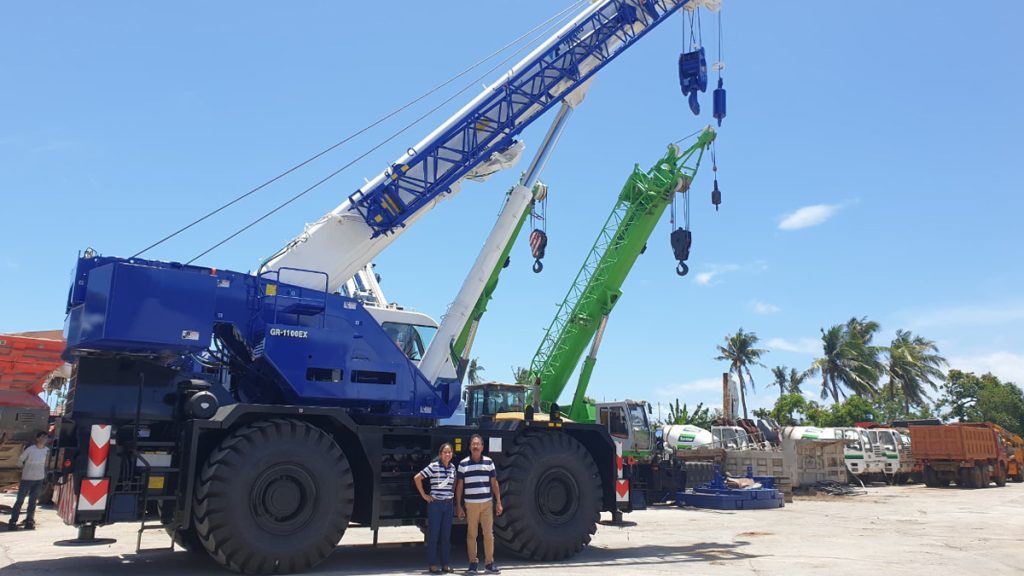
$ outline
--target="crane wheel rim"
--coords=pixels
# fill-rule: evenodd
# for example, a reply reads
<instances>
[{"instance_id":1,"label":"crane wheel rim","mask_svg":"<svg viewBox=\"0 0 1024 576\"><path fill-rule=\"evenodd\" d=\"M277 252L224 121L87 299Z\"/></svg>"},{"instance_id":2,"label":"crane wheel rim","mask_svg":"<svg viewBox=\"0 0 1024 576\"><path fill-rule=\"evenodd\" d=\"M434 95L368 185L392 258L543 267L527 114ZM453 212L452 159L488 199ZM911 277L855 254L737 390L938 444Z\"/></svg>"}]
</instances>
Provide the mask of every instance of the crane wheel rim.
<instances>
[{"instance_id":1,"label":"crane wheel rim","mask_svg":"<svg viewBox=\"0 0 1024 576\"><path fill-rule=\"evenodd\" d=\"M267 532L282 536L296 533L306 526L315 514L318 492L316 483L311 474L302 467L291 463L281 463L270 467L262 472L253 483L250 493L250 510L255 523Z\"/></svg>"},{"instance_id":2,"label":"crane wheel rim","mask_svg":"<svg viewBox=\"0 0 1024 576\"><path fill-rule=\"evenodd\" d=\"M574 518L579 507L580 488L574 476L567 470L561 467L555 467L546 471L537 482L536 497L536 503L538 511L548 525L557 526L566 524Z\"/></svg>"}]
</instances>

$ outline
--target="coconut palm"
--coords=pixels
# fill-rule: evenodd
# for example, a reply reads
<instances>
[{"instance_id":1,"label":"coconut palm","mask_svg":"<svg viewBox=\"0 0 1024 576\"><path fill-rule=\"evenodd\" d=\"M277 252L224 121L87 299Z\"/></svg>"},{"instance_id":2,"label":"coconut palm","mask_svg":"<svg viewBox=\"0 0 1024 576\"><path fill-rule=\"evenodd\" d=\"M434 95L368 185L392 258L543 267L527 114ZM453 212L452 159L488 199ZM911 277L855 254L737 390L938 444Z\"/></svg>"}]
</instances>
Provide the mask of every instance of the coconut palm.
<instances>
[{"instance_id":1,"label":"coconut palm","mask_svg":"<svg viewBox=\"0 0 1024 576\"><path fill-rule=\"evenodd\" d=\"M772 369L772 373L775 380L773 384L779 387L780 391L780 396L786 394L802 394L800 386L806 378L807 374L785 366L777 366Z\"/></svg>"},{"instance_id":2,"label":"coconut palm","mask_svg":"<svg viewBox=\"0 0 1024 576\"><path fill-rule=\"evenodd\" d=\"M887 371L889 378L886 391L894 397L900 393L903 397L905 410L909 413L911 405L923 406L929 399L926 387L937 390L937 383L945 380L943 368L949 364L945 358L938 354L938 349L934 342L913 334L909 331L898 330L889 348Z\"/></svg>"},{"instance_id":3,"label":"coconut palm","mask_svg":"<svg viewBox=\"0 0 1024 576\"><path fill-rule=\"evenodd\" d=\"M472 358L468 366L467 373L467 377L470 383L475 385L481 383L480 373L484 372L485 368L479 364L477 358Z\"/></svg>"},{"instance_id":4,"label":"coconut palm","mask_svg":"<svg viewBox=\"0 0 1024 576\"><path fill-rule=\"evenodd\" d=\"M779 387L780 392L780 396L786 394L785 390L787 382L786 366L777 366L772 368L772 372L774 379L773 384Z\"/></svg>"},{"instance_id":5,"label":"coconut palm","mask_svg":"<svg viewBox=\"0 0 1024 576\"><path fill-rule=\"evenodd\" d=\"M525 367L521 367L513 366L512 368L514 383L521 385L530 385L529 379L530 375L529 369Z\"/></svg>"},{"instance_id":6,"label":"coconut palm","mask_svg":"<svg viewBox=\"0 0 1024 576\"><path fill-rule=\"evenodd\" d=\"M846 323L834 325L828 330L821 329L823 351L823 355L813 361L807 372L808 376L821 373L822 379L821 399L825 399L831 396L834 402L840 402L840 395L845 399L847 393L839 386L843 386L856 394L867 396L875 394L878 380L885 368L878 358L882 349L870 345L871 338L878 327L877 323L855 318Z\"/></svg>"},{"instance_id":7,"label":"coconut palm","mask_svg":"<svg viewBox=\"0 0 1024 576\"><path fill-rule=\"evenodd\" d=\"M725 337L725 346L716 346L720 354L715 360L724 360L730 362L729 373L735 374L738 380L742 407L745 419L749 418L745 399L747 379L749 380L752 390L756 390L753 377L749 369L750 365L766 367L760 360L761 356L768 351L764 349L756 348L759 339L754 332L745 332L741 327L735 334Z\"/></svg>"}]
</instances>

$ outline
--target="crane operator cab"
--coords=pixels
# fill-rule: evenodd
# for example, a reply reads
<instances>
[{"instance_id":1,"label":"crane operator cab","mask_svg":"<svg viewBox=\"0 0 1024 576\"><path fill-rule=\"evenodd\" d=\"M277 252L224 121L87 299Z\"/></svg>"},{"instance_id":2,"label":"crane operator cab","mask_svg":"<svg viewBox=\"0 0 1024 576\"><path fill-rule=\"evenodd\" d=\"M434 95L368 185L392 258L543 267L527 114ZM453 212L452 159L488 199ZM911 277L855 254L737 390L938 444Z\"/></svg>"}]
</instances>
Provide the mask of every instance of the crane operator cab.
<instances>
[{"instance_id":1,"label":"crane operator cab","mask_svg":"<svg viewBox=\"0 0 1024 576\"><path fill-rule=\"evenodd\" d=\"M401 309L392 305L386 308L380 308L367 306L366 309L374 319L378 321L385 332L396 346L411 360L418 362L431 342L438 329L437 323L424 313Z\"/></svg>"},{"instance_id":2,"label":"crane operator cab","mask_svg":"<svg viewBox=\"0 0 1024 576\"><path fill-rule=\"evenodd\" d=\"M521 419L526 406L527 388L521 385L491 382L482 384L471 384L466 386L465 405L465 417L467 425L476 425L485 420L501 419L499 415L506 417Z\"/></svg>"}]
</instances>

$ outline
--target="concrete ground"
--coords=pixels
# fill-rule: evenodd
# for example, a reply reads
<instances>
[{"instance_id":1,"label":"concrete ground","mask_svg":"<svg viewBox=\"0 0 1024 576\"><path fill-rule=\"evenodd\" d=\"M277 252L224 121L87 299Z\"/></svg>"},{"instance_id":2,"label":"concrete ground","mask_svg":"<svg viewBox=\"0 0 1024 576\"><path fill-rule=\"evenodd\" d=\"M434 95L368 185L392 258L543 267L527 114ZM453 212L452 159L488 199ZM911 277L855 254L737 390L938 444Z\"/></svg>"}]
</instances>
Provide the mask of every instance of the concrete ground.
<instances>
[{"instance_id":1,"label":"concrete ground","mask_svg":"<svg viewBox=\"0 0 1024 576\"><path fill-rule=\"evenodd\" d=\"M800 498L780 510L733 512L671 508L652 509L626 516L638 524L625 528L601 526L590 547L573 559L555 564L539 564L498 556L502 572L527 575L547 573L621 576L642 571L645 575L686 573L708 575L742 574L808 576L874 573L887 576L940 574L977 575L1021 574L1024 570L1024 483L980 490L930 489L920 485L870 488L865 496ZM119 525L98 529L98 536L118 539L111 545L83 548L55 547L53 541L75 537L75 529L63 525L53 509L43 509L36 518L40 528L33 532L0 533L0 572L7 574L74 574L84 576L227 574L207 559L183 551L167 552L169 540L162 531L147 531L142 546L166 550L134 554L137 525ZM372 548L368 529L349 529L336 553L311 572L317 574L425 574L425 552L416 528L381 529L379 548ZM463 549L454 550L455 567L464 568ZM0 506L13 504L13 495L0 496Z\"/></svg>"}]
</instances>

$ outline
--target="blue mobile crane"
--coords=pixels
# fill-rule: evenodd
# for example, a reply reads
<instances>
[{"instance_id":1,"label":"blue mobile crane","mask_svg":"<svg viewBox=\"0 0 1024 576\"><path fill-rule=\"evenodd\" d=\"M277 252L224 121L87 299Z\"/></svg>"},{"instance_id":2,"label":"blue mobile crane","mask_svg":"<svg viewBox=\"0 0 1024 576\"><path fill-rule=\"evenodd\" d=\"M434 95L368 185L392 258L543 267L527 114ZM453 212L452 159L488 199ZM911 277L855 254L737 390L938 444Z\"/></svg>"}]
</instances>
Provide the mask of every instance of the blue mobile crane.
<instances>
[{"instance_id":1,"label":"blue mobile crane","mask_svg":"<svg viewBox=\"0 0 1024 576\"><path fill-rule=\"evenodd\" d=\"M493 422L478 428L438 426L460 404L461 372L453 342L464 326L441 327L431 343L434 326L425 320L395 321L394 313L337 292L401 233L445 198L456 194L463 179L481 177L508 164L521 148L515 136L559 102L576 102L594 74L683 7L694 9L698 0L602 0L587 7L470 103L266 262L255 274L173 262L101 256L89 250L78 258L67 303L66 358L73 365L65 412L60 422L56 458L60 516L87 541L101 525L130 521L154 520L186 549L208 552L219 564L241 573L293 572L311 568L330 554L350 524L377 528L422 523L426 510L409 480L446 440L463 452L472 433L482 433L490 456L497 462L507 506L494 528L497 539L516 554L536 560L559 560L576 554L588 543L601 513L628 510L628 487L617 464L615 443L603 427L551 419ZM511 234L498 224L474 269L490 270ZM505 207L513 224L530 198L531 179L524 179ZM459 300L475 303L482 288L467 280Z\"/></svg>"}]
</instances>

